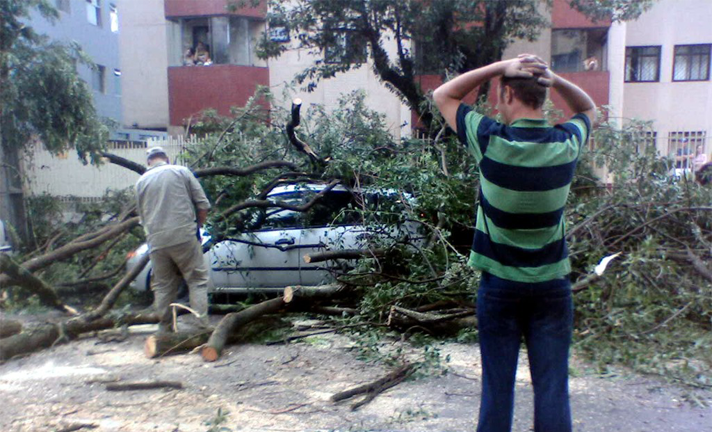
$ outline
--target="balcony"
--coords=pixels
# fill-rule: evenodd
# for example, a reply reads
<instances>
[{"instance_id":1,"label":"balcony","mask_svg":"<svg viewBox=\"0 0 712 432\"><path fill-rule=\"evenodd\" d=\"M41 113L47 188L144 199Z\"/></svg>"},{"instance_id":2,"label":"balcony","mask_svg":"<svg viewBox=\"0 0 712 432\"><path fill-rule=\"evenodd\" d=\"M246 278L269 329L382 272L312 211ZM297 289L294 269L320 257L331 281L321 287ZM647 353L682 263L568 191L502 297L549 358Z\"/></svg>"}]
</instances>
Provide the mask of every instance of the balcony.
<instances>
[{"instance_id":1,"label":"balcony","mask_svg":"<svg viewBox=\"0 0 712 432\"><path fill-rule=\"evenodd\" d=\"M227 15L237 15L247 17L264 19L267 12L266 2L262 2L257 8L249 7L240 8L232 12L228 12L227 6L230 0L203 0L199 1L193 0L165 0L164 8L166 18L197 17L204 16Z\"/></svg>"},{"instance_id":2,"label":"balcony","mask_svg":"<svg viewBox=\"0 0 712 432\"><path fill-rule=\"evenodd\" d=\"M206 109L216 109L220 115L229 115L231 106L243 106L254 93L258 85L269 86L269 69L265 67L246 66L223 64L214 64L210 66L184 66L168 67L168 78L170 124L174 126L183 126L187 119Z\"/></svg>"}]
</instances>

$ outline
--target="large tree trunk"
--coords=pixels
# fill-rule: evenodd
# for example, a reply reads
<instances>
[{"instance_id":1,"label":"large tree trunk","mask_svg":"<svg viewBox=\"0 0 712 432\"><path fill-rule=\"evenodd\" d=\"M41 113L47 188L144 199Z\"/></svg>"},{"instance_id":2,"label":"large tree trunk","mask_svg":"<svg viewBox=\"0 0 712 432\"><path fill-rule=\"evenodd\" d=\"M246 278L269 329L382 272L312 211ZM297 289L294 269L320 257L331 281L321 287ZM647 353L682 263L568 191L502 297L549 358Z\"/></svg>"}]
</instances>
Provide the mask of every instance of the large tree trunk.
<instances>
[{"instance_id":1,"label":"large tree trunk","mask_svg":"<svg viewBox=\"0 0 712 432\"><path fill-rule=\"evenodd\" d=\"M20 333L0 340L0 361L5 361L17 356L28 354L61 343L74 339L83 333L110 329L122 325L153 324L159 321L157 316L153 314L127 314L114 317L106 317L89 322L76 318L59 323L52 323L44 324L25 330Z\"/></svg>"},{"instance_id":2,"label":"large tree trunk","mask_svg":"<svg viewBox=\"0 0 712 432\"><path fill-rule=\"evenodd\" d=\"M17 334L21 332L23 327L21 322L17 321L7 320L0 320L0 339L8 337Z\"/></svg>"},{"instance_id":3,"label":"large tree trunk","mask_svg":"<svg viewBox=\"0 0 712 432\"><path fill-rule=\"evenodd\" d=\"M147 339L144 346L144 353L149 358L155 358L161 356L180 353L190 351L206 343L210 336L210 331L204 331L196 332L181 332L151 335Z\"/></svg>"},{"instance_id":4,"label":"large tree trunk","mask_svg":"<svg viewBox=\"0 0 712 432\"><path fill-rule=\"evenodd\" d=\"M230 335L236 333L240 327L266 314L276 313L285 307L285 303L282 297L278 297L249 307L239 312L229 314L224 317L218 325L201 351L201 355L205 361L211 362L215 361L219 358Z\"/></svg>"}]
</instances>

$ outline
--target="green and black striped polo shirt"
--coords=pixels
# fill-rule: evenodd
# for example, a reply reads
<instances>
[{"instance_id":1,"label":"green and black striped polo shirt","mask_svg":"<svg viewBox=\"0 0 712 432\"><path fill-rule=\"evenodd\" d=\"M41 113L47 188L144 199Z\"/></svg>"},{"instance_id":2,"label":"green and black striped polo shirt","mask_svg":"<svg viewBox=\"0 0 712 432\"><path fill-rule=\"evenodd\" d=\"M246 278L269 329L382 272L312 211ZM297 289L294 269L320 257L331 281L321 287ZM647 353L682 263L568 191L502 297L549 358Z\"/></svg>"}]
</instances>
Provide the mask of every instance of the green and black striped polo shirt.
<instances>
[{"instance_id":1,"label":"green and black striped polo shirt","mask_svg":"<svg viewBox=\"0 0 712 432\"><path fill-rule=\"evenodd\" d=\"M510 125L499 123L474 111L462 103L457 112L457 130L460 140L476 158L480 169L480 187L474 240L469 265L505 279L523 282L541 282L563 277L571 272L565 236L564 208L579 155L588 139L591 123L585 114L577 114L570 121L552 127L544 119L517 119Z\"/></svg>"}]
</instances>

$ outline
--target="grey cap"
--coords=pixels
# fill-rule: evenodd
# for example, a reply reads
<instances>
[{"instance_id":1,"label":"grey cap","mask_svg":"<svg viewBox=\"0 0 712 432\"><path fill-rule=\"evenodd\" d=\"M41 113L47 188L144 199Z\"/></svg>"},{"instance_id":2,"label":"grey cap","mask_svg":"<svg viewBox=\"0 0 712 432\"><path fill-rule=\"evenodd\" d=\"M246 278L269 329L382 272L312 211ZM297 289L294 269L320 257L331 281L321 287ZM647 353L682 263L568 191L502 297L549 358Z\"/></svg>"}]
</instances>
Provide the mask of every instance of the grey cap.
<instances>
[{"instance_id":1,"label":"grey cap","mask_svg":"<svg viewBox=\"0 0 712 432\"><path fill-rule=\"evenodd\" d=\"M147 150L147 159L149 159L157 155L160 155L167 156L167 155L163 148L159 146L155 146L157 147L152 147L148 149Z\"/></svg>"}]
</instances>

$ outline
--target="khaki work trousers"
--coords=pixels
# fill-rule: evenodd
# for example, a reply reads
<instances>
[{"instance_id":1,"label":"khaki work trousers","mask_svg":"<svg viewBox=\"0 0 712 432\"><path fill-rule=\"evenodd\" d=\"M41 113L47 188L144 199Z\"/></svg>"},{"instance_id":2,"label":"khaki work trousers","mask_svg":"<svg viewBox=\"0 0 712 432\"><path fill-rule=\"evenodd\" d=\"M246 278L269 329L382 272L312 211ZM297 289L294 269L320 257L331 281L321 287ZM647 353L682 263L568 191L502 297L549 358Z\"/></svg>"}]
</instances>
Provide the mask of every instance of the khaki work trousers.
<instances>
[{"instance_id":1,"label":"khaki work trousers","mask_svg":"<svg viewBox=\"0 0 712 432\"><path fill-rule=\"evenodd\" d=\"M172 316L170 304L176 301L181 280L185 280L189 290L190 307L200 315L200 321L204 324L208 324L208 300L207 295L209 278L208 269L204 261L202 247L196 238L191 241L168 247L159 249L150 253L150 258L152 265L152 287L155 299L154 306L160 318L160 329L168 330L172 321Z\"/></svg>"}]
</instances>

